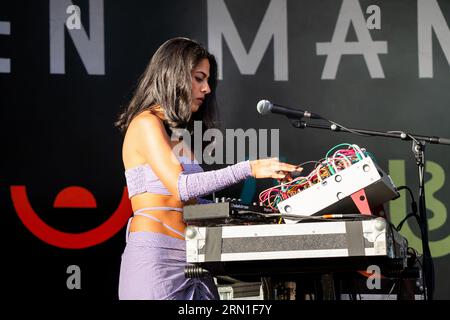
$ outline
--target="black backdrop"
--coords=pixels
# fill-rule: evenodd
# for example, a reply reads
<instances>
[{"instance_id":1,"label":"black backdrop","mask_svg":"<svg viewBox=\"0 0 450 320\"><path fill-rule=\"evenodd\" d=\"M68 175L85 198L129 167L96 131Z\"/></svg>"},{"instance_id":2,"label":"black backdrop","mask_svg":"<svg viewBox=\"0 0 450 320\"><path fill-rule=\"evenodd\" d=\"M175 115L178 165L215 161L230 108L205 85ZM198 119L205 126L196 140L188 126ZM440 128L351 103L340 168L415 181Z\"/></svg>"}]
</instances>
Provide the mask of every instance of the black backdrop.
<instances>
[{"instance_id":1,"label":"black backdrop","mask_svg":"<svg viewBox=\"0 0 450 320\"><path fill-rule=\"evenodd\" d=\"M213 43L221 43L223 71L218 90L222 129L231 128L280 129L280 157L294 163L320 159L334 144L352 142L370 150L384 169L390 173L395 181L417 189L417 172L410 143L380 138L368 138L312 129L300 130L292 128L286 119L280 116L261 116L255 111L256 104L262 97L286 105L302 107L351 127L384 130L404 130L412 133L449 137L450 65L450 0L360 0L332 0L310 1L273 0L107 1L95 0L75 1L51 0L25 2L3 1L0 6L0 112L2 123L2 150L0 178L2 265L2 286L13 296L116 298L120 257L124 244L126 219L130 212L128 201L122 198L125 184L121 159L121 135L113 126L121 105L127 102L138 77L156 48L164 41L175 36L186 36L202 42L216 54L220 48ZM450 262L450 227L447 220L449 186L445 179L450 164L448 147L431 145L427 149L428 170L426 175L431 247L436 269L436 299L450 299L448 269ZM340 17L347 16L340 8L348 5L354 21L348 29L341 20L346 42L361 42L357 17L368 20L374 15L365 11L372 4L380 9L379 29L366 30L373 41L385 42L386 52L377 54L377 46L370 43L362 45L372 60L368 64L362 54L342 54L335 76L322 76L328 56L319 54L317 43L331 42ZM269 32L266 48L263 41L261 58L255 70L241 70L246 57L234 55L229 35L221 36L234 28L246 52L250 52L259 28ZM258 181L253 191L251 183L243 195L242 184L224 191L222 195L253 197L271 182ZM69 265L78 265L81 271L81 290L68 290L66 283ZM397 222L406 214L408 199L403 196L390 204L392 219ZM417 228L412 220L402 232L414 247L420 250ZM72 11L65 12L72 3L80 8L82 30L65 28L63 22L77 24ZM84 32L91 41L81 50L76 44L76 32ZM224 4L234 24L228 24L223 10L217 9ZM382 74L369 72L369 66L381 65ZM419 70L419 64L431 61L433 66ZM431 52L426 40L431 39ZM33 217L32 208L39 218Z\"/></svg>"}]
</instances>

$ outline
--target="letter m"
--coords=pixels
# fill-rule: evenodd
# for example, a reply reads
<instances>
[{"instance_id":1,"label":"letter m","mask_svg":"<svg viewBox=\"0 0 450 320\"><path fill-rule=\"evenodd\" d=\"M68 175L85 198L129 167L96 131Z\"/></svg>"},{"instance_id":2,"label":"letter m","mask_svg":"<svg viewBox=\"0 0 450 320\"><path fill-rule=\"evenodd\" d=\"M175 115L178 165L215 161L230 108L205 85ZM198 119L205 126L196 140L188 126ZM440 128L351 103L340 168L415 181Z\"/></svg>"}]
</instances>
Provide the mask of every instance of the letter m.
<instances>
[{"instance_id":1,"label":"letter m","mask_svg":"<svg viewBox=\"0 0 450 320\"><path fill-rule=\"evenodd\" d=\"M218 75L219 79L223 79L222 35L228 46L241 74L250 75L254 75L269 45L272 38L274 39L274 81L288 81L288 56L287 33L287 11L286 0L271 0L269 4L248 54L238 33L236 26L233 21L224 0L207 0L208 21L208 46L210 51L215 55L218 65Z\"/></svg>"}]
</instances>

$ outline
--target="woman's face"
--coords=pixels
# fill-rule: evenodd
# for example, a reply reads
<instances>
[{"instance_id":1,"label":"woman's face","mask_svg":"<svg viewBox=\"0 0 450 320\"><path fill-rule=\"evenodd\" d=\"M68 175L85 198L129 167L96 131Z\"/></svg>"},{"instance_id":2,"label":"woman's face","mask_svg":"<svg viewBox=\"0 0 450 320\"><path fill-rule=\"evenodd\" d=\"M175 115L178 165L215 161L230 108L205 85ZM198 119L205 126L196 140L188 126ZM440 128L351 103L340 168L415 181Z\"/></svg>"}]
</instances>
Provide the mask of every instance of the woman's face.
<instances>
[{"instance_id":1,"label":"woman's face","mask_svg":"<svg viewBox=\"0 0 450 320\"><path fill-rule=\"evenodd\" d=\"M191 73L192 77L192 99L191 108L192 112L196 112L199 108L203 102L205 98L205 96L211 92L211 90L209 86L208 81L210 74L210 65L208 59L204 58L194 67Z\"/></svg>"}]
</instances>

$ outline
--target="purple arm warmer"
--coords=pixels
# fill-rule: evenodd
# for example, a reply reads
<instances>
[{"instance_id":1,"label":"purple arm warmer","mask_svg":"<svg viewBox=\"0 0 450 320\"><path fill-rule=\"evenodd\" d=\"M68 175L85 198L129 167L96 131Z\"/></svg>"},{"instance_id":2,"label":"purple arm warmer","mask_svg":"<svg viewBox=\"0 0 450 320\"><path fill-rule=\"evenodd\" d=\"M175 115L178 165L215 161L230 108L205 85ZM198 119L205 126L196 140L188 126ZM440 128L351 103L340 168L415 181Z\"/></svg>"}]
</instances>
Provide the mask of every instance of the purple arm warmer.
<instances>
[{"instance_id":1,"label":"purple arm warmer","mask_svg":"<svg viewBox=\"0 0 450 320\"><path fill-rule=\"evenodd\" d=\"M178 178L178 188L181 200L186 201L190 199L207 195L225 188L237 183L251 176L251 167L249 161L244 161L222 169L190 174L181 173Z\"/></svg>"}]
</instances>

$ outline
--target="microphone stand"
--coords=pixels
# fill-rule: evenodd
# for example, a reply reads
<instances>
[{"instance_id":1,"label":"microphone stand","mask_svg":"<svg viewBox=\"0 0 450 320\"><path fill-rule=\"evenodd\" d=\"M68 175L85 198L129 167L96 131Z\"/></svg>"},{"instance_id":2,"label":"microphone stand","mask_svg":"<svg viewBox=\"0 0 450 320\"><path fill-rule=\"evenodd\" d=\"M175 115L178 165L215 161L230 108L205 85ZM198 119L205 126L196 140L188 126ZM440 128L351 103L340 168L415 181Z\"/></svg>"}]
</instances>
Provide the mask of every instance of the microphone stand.
<instances>
[{"instance_id":1,"label":"microphone stand","mask_svg":"<svg viewBox=\"0 0 450 320\"><path fill-rule=\"evenodd\" d=\"M339 132L343 132L373 136L377 136L400 139L406 141L413 141L412 150L414 154L418 168L419 176L419 210L421 239L423 252L422 263L422 271L425 282L424 291L425 300L432 300L434 291L434 266L429 246L427 214L426 213L425 190L424 176L425 170L425 143L450 145L450 139L437 137L410 134L400 131L394 131L386 132L351 128L347 128L333 122L330 126L320 124L308 123L299 119L288 118L293 126L300 129L311 128L324 129Z\"/></svg>"}]
</instances>

